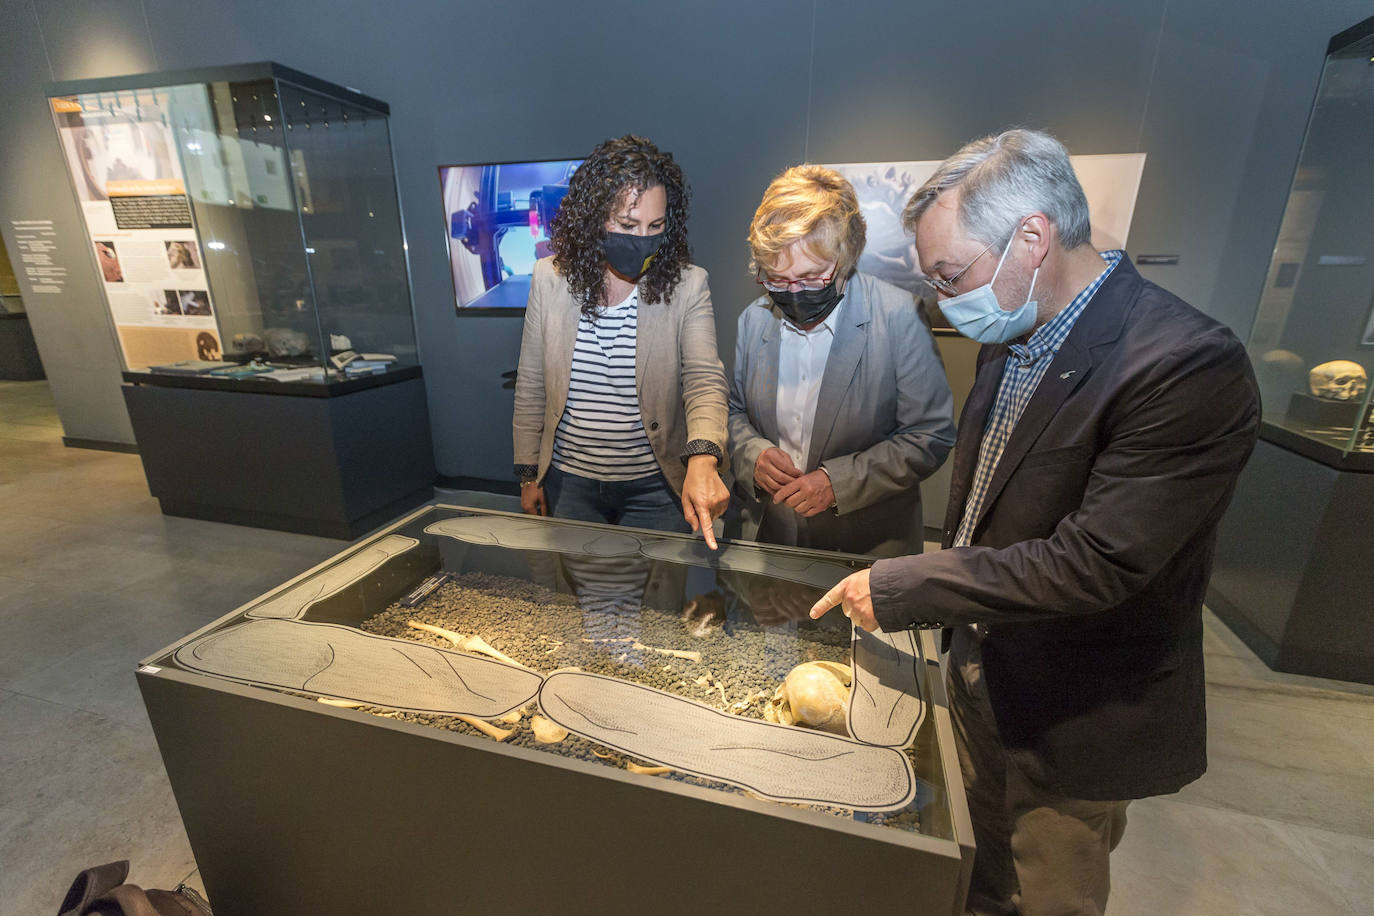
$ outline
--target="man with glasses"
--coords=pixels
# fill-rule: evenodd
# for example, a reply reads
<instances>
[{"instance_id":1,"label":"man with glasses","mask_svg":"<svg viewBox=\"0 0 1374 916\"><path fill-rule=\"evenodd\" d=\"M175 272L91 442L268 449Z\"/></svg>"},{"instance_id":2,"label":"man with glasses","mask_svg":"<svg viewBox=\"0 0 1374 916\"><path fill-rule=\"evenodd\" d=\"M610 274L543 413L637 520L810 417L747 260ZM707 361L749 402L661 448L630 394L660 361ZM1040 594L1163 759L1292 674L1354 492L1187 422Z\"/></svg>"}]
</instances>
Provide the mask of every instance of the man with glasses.
<instances>
[{"instance_id":1,"label":"man with glasses","mask_svg":"<svg viewBox=\"0 0 1374 916\"><path fill-rule=\"evenodd\" d=\"M733 467L743 505L744 536L773 543L891 556L921 551L924 538L919 483L941 465L954 441L951 394L929 332L922 323L910 294L856 270L867 230L852 185L837 172L820 166L797 166L772 181L751 223L749 238L756 276L765 294L745 308L740 317L728 416Z\"/></svg>"},{"instance_id":2,"label":"man with glasses","mask_svg":"<svg viewBox=\"0 0 1374 916\"><path fill-rule=\"evenodd\" d=\"M885 560L841 582L811 610L814 618L836 606L867 630L944 627L947 687L977 848L968 901L970 913L1102 913L1109 891L1109 853L1123 836L1128 800L1178 791L1206 769L1201 609L1219 521L1254 442L1259 417L1257 389L1244 348L1229 330L1140 276L1121 251L1097 252L1091 245L1087 203L1062 144L1041 132L1015 130L973 142L945 161L907 204L902 221L915 235L920 262L952 326L984 344L960 425L942 552Z\"/></svg>"}]
</instances>

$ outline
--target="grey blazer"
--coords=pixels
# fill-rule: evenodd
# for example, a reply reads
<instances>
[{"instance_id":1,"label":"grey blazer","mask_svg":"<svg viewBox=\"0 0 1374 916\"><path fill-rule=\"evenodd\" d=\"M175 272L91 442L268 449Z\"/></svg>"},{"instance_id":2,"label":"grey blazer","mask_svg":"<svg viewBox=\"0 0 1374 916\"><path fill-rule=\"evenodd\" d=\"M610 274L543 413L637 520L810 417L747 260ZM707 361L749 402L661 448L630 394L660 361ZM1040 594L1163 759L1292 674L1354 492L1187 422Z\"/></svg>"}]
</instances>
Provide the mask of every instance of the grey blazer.
<instances>
[{"instance_id":1,"label":"grey blazer","mask_svg":"<svg viewBox=\"0 0 1374 916\"><path fill-rule=\"evenodd\" d=\"M726 457L727 382L717 351L714 319L706 270L688 265L673 293L665 302L639 305L636 335L636 386L644 427L664 476L679 496L685 479L685 452L688 441L702 439L714 443ZM563 277L556 272L549 257L536 261L525 318L515 391L513 424L514 464L537 467L537 477L542 482L551 461L555 431L566 405L580 309Z\"/></svg>"},{"instance_id":2,"label":"grey blazer","mask_svg":"<svg viewBox=\"0 0 1374 916\"><path fill-rule=\"evenodd\" d=\"M804 520L787 506L775 505L754 485L754 469L761 453L779 442L776 414L777 381L782 315L765 295L750 303L739 317L736 358L729 403L730 440L737 494L743 499L742 536L777 543L886 556L921 552L924 540L919 482L939 468L955 441L951 392L931 337L910 294L865 273L855 273L845 288L844 307L822 378L806 470L824 466L832 481L837 507Z\"/></svg>"}]
</instances>

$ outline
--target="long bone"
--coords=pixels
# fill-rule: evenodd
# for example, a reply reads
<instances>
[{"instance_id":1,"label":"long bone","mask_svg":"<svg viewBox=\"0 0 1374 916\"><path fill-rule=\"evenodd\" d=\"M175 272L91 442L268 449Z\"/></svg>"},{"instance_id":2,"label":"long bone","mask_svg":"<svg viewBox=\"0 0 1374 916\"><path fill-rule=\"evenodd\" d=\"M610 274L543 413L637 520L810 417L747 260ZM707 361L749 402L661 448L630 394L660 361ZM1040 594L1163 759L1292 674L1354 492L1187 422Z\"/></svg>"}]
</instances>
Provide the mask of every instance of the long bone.
<instances>
[{"instance_id":1,"label":"long bone","mask_svg":"<svg viewBox=\"0 0 1374 916\"><path fill-rule=\"evenodd\" d=\"M432 633L448 640L461 650L490 657L527 670L533 670L492 647L479 636L462 634L440 627L412 620L407 622L407 626L411 628Z\"/></svg>"},{"instance_id":2,"label":"long bone","mask_svg":"<svg viewBox=\"0 0 1374 916\"><path fill-rule=\"evenodd\" d=\"M499 728L484 720L474 717L455 713L455 718L477 729L498 742L502 742L515 733L515 729L508 730ZM345 701L325 697L317 697L318 702L338 708L359 709L363 704ZM381 717L396 718L396 713L378 713Z\"/></svg>"},{"instance_id":3,"label":"long bone","mask_svg":"<svg viewBox=\"0 0 1374 916\"><path fill-rule=\"evenodd\" d=\"M583 637L582 641L587 643L602 644L610 643L619 644L628 644L630 648L640 651L646 651L700 663L702 659L701 653L697 651L678 650L655 647L644 644L634 637L595 639Z\"/></svg>"}]
</instances>

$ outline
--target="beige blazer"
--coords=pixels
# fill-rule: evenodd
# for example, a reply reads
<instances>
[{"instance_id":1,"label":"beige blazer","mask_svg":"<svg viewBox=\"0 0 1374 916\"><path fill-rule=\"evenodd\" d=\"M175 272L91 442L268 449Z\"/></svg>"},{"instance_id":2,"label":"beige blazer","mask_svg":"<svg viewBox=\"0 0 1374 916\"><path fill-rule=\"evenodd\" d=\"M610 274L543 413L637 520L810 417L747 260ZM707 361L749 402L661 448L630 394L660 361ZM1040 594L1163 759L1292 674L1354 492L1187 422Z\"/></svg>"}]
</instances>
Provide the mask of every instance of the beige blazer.
<instances>
[{"instance_id":1,"label":"beige blazer","mask_svg":"<svg viewBox=\"0 0 1374 916\"><path fill-rule=\"evenodd\" d=\"M727 381L717 350L715 322L705 269L688 265L672 295L664 303L640 304L637 317L636 356L636 385L642 420L662 473L680 496L685 477L684 453L689 440L705 439L722 449L722 472L727 465ZM555 432L566 404L580 311L565 279L555 270L549 257L536 261L525 318L515 390L513 428L515 465L536 466L541 483L551 462Z\"/></svg>"}]
</instances>

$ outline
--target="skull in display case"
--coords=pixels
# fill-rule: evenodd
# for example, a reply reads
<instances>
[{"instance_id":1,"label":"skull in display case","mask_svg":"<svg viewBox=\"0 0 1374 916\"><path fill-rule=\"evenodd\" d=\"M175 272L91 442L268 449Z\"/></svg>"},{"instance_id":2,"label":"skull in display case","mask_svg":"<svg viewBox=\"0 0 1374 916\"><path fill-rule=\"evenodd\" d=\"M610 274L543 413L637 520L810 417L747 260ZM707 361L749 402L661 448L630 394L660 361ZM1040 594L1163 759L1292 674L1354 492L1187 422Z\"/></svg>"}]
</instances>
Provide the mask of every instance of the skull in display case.
<instances>
[{"instance_id":1,"label":"skull in display case","mask_svg":"<svg viewBox=\"0 0 1374 916\"><path fill-rule=\"evenodd\" d=\"M1350 401L1362 397L1367 389L1368 381L1365 369L1357 363L1345 360L1336 360L1321 364L1313 368L1309 375L1309 385L1311 393L1318 398L1339 401Z\"/></svg>"}]
</instances>

